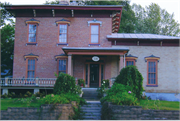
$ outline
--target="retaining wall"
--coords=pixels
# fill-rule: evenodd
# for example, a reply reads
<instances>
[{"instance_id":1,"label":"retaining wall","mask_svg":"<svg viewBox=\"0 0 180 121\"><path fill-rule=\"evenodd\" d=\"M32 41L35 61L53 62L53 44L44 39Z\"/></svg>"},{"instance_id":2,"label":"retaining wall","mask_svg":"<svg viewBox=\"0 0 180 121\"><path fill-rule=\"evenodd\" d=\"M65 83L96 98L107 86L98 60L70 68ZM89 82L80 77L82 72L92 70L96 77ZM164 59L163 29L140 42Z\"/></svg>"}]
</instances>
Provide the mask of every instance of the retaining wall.
<instances>
[{"instance_id":1,"label":"retaining wall","mask_svg":"<svg viewBox=\"0 0 180 121\"><path fill-rule=\"evenodd\" d=\"M125 106L113 105L112 103L106 102L103 104L102 111L102 115L101 119L104 120L136 120L178 120L180 119L179 114L180 112L175 110L143 110L141 106Z\"/></svg>"},{"instance_id":2,"label":"retaining wall","mask_svg":"<svg viewBox=\"0 0 180 121\"><path fill-rule=\"evenodd\" d=\"M70 120L74 114L73 107L73 105L76 106L76 103L74 102L71 104L59 104L55 105L51 104L47 105L49 104L40 105L42 106L39 108L30 108L32 107L26 108L9 108L6 110L1 111L1 120L58 120Z\"/></svg>"}]
</instances>

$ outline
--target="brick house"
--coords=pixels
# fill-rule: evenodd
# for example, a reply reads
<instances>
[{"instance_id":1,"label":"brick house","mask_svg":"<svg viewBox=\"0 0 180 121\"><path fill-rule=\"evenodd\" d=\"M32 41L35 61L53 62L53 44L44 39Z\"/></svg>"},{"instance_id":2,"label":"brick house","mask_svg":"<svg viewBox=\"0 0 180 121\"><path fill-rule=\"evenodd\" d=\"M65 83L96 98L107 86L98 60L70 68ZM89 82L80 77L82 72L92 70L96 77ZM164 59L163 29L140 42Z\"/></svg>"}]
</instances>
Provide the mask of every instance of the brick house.
<instances>
[{"instance_id":1,"label":"brick house","mask_svg":"<svg viewBox=\"0 0 180 121\"><path fill-rule=\"evenodd\" d=\"M167 100L170 98L177 101L177 96L179 96L179 75L178 75L180 63L178 60L180 56L179 51L179 41L180 37L176 37L150 34L135 34L117 33L120 25L122 10L122 6L87 6L65 5L14 5L10 6L6 6L6 10L14 14L16 18L15 35L14 54L13 77L15 79L19 78L24 79L32 78L36 87L32 85L25 88L34 89L35 92L44 87L39 84L53 84L50 79L55 78L54 73L58 73L60 72L67 73L73 76L77 79L84 79L85 81L86 87L100 87L102 79L109 79L112 85L114 79L119 73L122 68L128 65L136 65L138 69L142 74L144 79L143 84L146 94L150 96L154 99L159 98ZM9 86L3 86L4 93L8 91L8 89L15 87L18 89L25 87L21 85L20 87L15 86L7 88ZM37 80L43 78L49 78L51 81L42 82ZM45 87L51 89L53 85ZM14 84L20 84L17 80Z\"/></svg>"}]
</instances>

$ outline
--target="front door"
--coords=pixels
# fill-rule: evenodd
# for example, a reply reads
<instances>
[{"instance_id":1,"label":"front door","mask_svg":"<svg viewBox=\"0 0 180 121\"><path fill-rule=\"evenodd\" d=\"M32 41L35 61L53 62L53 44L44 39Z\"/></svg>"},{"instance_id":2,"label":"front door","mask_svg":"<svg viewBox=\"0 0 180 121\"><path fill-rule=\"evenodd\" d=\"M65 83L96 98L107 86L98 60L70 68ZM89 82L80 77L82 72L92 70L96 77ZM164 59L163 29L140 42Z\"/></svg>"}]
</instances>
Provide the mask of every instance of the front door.
<instances>
[{"instance_id":1,"label":"front door","mask_svg":"<svg viewBox=\"0 0 180 121\"><path fill-rule=\"evenodd\" d=\"M99 64L90 64L90 87L99 87Z\"/></svg>"}]
</instances>

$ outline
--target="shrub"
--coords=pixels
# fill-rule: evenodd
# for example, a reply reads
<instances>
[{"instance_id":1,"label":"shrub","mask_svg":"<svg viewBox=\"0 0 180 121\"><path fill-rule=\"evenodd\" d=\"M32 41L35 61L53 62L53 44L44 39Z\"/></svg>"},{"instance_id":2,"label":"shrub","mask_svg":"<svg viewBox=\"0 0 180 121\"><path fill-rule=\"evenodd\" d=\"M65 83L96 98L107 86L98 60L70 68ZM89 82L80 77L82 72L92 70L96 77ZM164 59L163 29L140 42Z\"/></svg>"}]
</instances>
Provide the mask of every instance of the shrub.
<instances>
[{"instance_id":1,"label":"shrub","mask_svg":"<svg viewBox=\"0 0 180 121\"><path fill-rule=\"evenodd\" d=\"M110 88L107 92L107 96L106 96L102 98L101 99L101 103L104 103L106 101L111 102L117 105L138 105L138 103L137 98L136 98L134 93L132 92L131 91L131 87L126 85L115 83L114 84L111 89Z\"/></svg>"},{"instance_id":2,"label":"shrub","mask_svg":"<svg viewBox=\"0 0 180 121\"><path fill-rule=\"evenodd\" d=\"M16 98L18 96L13 92L9 93L8 92L8 97L11 98Z\"/></svg>"},{"instance_id":3,"label":"shrub","mask_svg":"<svg viewBox=\"0 0 180 121\"><path fill-rule=\"evenodd\" d=\"M74 94L78 94L79 91L77 89L79 88L77 88L75 83L75 79L74 77L67 74L62 73L61 72L57 78L56 82L54 86L53 93L55 94L70 93Z\"/></svg>"},{"instance_id":4,"label":"shrub","mask_svg":"<svg viewBox=\"0 0 180 121\"><path fill-rule=\"evenodd\" d=\"M43 104L67 104L71 102L72 101L77 101L75 102L79 105L80 104L84 104L85 102L85 100L77 95L71 94L72 93L67 93L65 94L56 95L52 94L46 95L45 97L40 99L40 102Z\"/></svg>"},{"instance_id":5,"label":"shrub","mask_svg":"<svg viewBox=\"0 0 180 121\"><path fill-rule=\"evenodd\" d=\"M102 79L101 84L104 83L105 88L108 88L109 86L109 80L107 79L108 80L103 80Z\"/></svg>"},{"instance_id":6,"label":"shrub","mask_svg":"<svg viewBox=\"0 0 180 121\"><path fill-rule=\"evenodd\" d=\"M104 95L106 91L109 86L109 80L102 80L101 83L101 87L97 89L98 95L98 97L103 97L103 95Z\"/></svg>"},{"instance_id":7,"label":"shrub","mask_svg":"<svg viewBox=\"0 0 180 121\"><path fill-rule=\"evenodd\" d=\"M143 89L143 85L142 87L143 82L143 78L141 74L136 67L137 66L128 66L124 68L120 71L120 74L116 77L115 82L115 83L119 83L121 84L130 86L132 89L132 91L138 99L140 99L142 95Z\"/></svg>"},{"instance_id":8,"label":"shrub","mask_svg":"<svg viewBox=\"0 0 180 121\"><path fill-rule=\"evenodd\" d=\"M6 93L3 95L1 95L1 98L8 98L8 95Z\"/></svg>"},{"instance_id":9,"label":"shrub","mask_svg":"<svg viewBox=\"0 0 180 121\"><path fill-rule=\"evenodd\" d=\"M40 101L42 104L58 104L56 103L61 104L67 104L70 102L64 97L59 95L49 94L51 95L46 95L45 98L41 98Z\"/></svg>"},{"instance_id":10,"label":"shrub","mask_svg":"<svg viewBox=\"0 0 180 121\"><path fill-rule=\"evenodd\" d=\"M85 81L82 79L78 79L78 84L80 87L82 83L84 88L85 86Z\"/></svg>"}]
</instances>

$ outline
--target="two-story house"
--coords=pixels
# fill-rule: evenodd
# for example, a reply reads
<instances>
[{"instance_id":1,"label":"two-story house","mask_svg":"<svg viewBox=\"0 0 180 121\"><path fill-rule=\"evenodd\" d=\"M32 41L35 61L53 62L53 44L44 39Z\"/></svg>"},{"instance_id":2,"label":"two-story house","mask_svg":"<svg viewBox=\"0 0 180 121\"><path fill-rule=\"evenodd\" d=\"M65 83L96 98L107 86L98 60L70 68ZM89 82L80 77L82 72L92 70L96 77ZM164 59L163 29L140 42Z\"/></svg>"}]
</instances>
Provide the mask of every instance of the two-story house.
<instances>
[{"instance_id":1,"label":"two-story house","mask_svg":"<svg viewBox=\"0 0 180 121\"><path fill-rule=\"evenodd\" d=\"M52 87L55 82L55 77L54 73L61 73L59 72L67 73L73 76L77 79L84 79L87 88L93 87L96 88L101 86L101 79L108 79L112 81L119 73L122 68L128 65L136 65L138 69L142 74L143 78L143 86L147 94L153 98L168 99L173 97L173 100L178 100L176 96L179 96L179 71L180 62L178 61L180 56L179 49L179 41L180 37L176 37L150 34L133 34L117 33L119 29L122 11L122 6L114 5L110 6L105 5L95 6L55 5L13 5L9 6L6 6L6 10L15 15L16 19L15 34L14 54L13 79L9 80L4 79L4 86L2 86L3 92L4 93L11 89L34 89L34 93L45 87L48 89L52 89Z\"/></svg>"}]
</instances>

